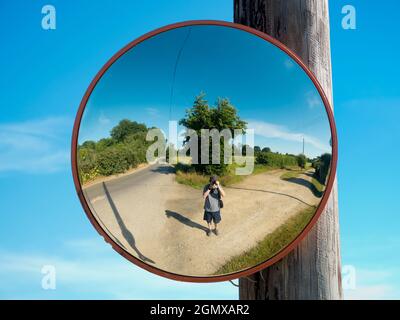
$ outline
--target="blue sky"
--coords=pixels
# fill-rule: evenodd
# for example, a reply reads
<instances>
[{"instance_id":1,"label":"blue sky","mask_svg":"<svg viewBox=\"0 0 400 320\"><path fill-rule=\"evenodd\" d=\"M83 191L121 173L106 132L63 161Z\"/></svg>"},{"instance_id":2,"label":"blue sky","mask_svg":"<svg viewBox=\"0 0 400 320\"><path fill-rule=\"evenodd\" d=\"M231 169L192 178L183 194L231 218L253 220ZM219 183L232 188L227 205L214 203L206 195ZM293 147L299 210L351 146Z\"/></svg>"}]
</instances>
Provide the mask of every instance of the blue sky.
<instances>
[{"instance_id":1,"label":"blue sky","mask_svg":"<svg viewBox=\"0 0 400 320\"><path fill-rule=\"evenodd\" d=\"M237 299L237 289L229 283L207 284L189 284L170 281L145 272L127 262L104 243L91 226L84 214L74 190L69 160L70 139L74 117L81 98L95 74L114 53L135 38L158 27L178 21L197 19L214 19L232 21L233 11L232 0L210 1L167 0L154 2L124 1L81 1L79 6L70 1L50 1L57 8L57 30L46 31L41 28L41 7L49 2L19 0L0 4L0 34L3 44L0 53L0 137L0 189L2 201L0 231L0 298L212 298ZM339 136L339 160L338 173L342 263L356 268L356 290L346 290L346 298L400 298L400 251L398 185L399 174L394 162L400 155L397 147L400 136L398 128L400 98L397 79L399 72L396 15L400 8L400 4L395 0L376 3L358 0L350 1L357 8L357 30L344 30L341 26L341 8L349 2L335 0L330 3L335 117ZM55 265L57 272L57 290L42 290L42 265Z\"/></svg>"},{"instance_id":2,"label":"blue sky","mask_svg":"<svg viewBox=\"0 0 400 320\"><path fill-rule=\"evenodd\" d=\"M302 141L305 137L305 153L308 157L313 158L331 150L329 142L331 137L327 114L318 92L310 79L299 66L281 50L260 38L243 31L219 26L193 26L167 31L139 44L124 55L110 67L96 86L89 100L80 129L80 142L108 137L110 129L122 119L126 118L145 123L149 127L155 126L162 129L168 134L168 121L178 121L183 118L186 110L192 106L195 97L202 92L207 93L206 98L211 105L220 97L227 97L236 108L241 118L247 121L249 129L255 129L255 144L261 147L269 147L276 152L298 154L302 152ZM252 78L258 78L257 82L247 81Z\"/></svg>"}]
</instances>

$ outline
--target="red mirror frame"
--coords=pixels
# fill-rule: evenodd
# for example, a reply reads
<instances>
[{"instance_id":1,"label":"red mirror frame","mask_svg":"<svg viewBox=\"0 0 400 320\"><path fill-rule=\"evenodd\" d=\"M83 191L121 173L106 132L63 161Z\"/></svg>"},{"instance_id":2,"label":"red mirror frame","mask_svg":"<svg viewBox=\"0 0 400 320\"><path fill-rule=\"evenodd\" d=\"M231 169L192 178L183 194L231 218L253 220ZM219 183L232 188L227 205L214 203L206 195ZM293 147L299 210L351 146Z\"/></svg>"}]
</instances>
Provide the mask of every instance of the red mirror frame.
<instances>
[{"instance_id":1,"label":"red mirror frame","mask_svg":"<svg viewBox=\"0 0 400 320\"><path fill-rule=\"evenodd\" d=\"M332 109L330 105L329 101L316 77L312 72L293 51L274 38L264 33L249 27L239 24L222 21L206 20L196 20L172 24L155 30L148 33L131 42L115 54L101 69L92 81L87 89L81 102L75 119L72 136L71 157L71 161L74 184L80 201L87 216L94 227L97 231L112 248L125 258L141 268L160 276L175 280L190 282L213 282L226 281L248 276L272 265L280 260L292 251L309 232L315 224L323 211L325 207L333 187L336 174L338 154L337 139L337 133ZM331 131L332 158L330 172L325 190L323 196L313 217L308 224L298 236L287 246L271 258L253 267L244 270L229 274L216 276L191 276L175 274L146 264L123 249L110 237L100 225L92 213L88 205L84 196L78 173L77 160L77 150L79 130L81 121L85 107L92 92L98 82L111 65L124 54L138 44L154 36L173 29L190 26L198 26L200 25L210 25L226 27L237 29L250 33L276 46L290 56L306 73L312 81L317 89L323 101L327 113Z\"/></svg>"}]
</instances>

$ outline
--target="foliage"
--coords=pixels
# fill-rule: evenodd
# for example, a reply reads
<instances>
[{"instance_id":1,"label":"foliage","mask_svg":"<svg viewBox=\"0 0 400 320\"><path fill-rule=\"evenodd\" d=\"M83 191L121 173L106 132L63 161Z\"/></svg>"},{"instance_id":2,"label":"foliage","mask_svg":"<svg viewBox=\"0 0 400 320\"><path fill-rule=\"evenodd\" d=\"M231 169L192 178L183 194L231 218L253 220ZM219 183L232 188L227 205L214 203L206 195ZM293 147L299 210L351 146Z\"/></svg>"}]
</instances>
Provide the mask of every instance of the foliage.
<instances>
[{"instance_id":1,"label":"foliage","mask_svg":"<svg viewBox=\"0 0 400 320\"><path fill-rule=\"evenodd\" d=\"M128 158L129 156L127 150L121 146L116 145L108 148L99 153L97 160L97 164L100 175L108 176L109 175L125 172L129 167Z\"/></svg>"},{"instance_id":2,"label":"foliage","mask_svg":"<svg viewBox=\"0 0 400 320\"><path fill-rule=\"evenodd\" d=\"M312 167L315 168L315 177L320 183L324 185L326 184L326 180L330 170L331 160L331 154L327 153L323 154L312 162Z\"/></svg>"},{"instance_id":3,"label":"foliage","mask_svg":"<svg viewBox=\"0 0 400 320\"><path fill-rule=\"evenodd\" d=\"M92 179L98 175L99 173L96 163L97 160L96 151L90 147L80 147L79 149L78 147L77 157L78 162L79 174L81 181L87 181Z\"/></svg>"},{"instance_id":4,"label":"foliage","mask_svg":"<svg viewBox=\"0 0 400 320\"><path fill-rule=\"evenodd\" d=\"M179 163L175 166L176 172L176 181L181 184L187 185L200 190L209 182L209 175L207 175L202 173L196 172L194 166L186 165ZM230 165L227 170L226 174L217 178L223 186L228 186L241 181L246 177L244 176L236 175L234 169L234 165Z\"/></svg>"},{"instance_id":5,"label":"foliage","mask_svg":"<svg viewBox=\"0 0 400 320\"><path fill-rule=\"evenodd\" d=\"M141 124L136 122L137 121L131 121L127 119L124 119L119 122L119 124L112 129L110 134L112 139L113 139L117 142L122 142L127 136L140 132L146 132L147 128L145 124Z\"/></svg>"},{"instance_id":6,"label":"foliage","mask_svg":"<svg viewBox=\"0 0 400 320\"><path fill-rule=\"evenodd\" d=\"M209 180L209 176L195 171L194 167L186 164L179 163L175 165L176 175L176 181L181 184L187 185L197 189L202 189L206 183L207 184ZM247 176L243 175L236 175L235 172L236 164L231 164L228 168L228 173L223 176L219 176L218 178L220 182L223 186L229 186L240 182L244 180ZM260 165L256 164L252 174L259 174L264 173L273 169L275 169L264 165Z\"/></svg>"},{"instance_id":7,"label":"foliage","mask_svg":"<svg viewBox=\"0 0 400 320\"><path fill-rule=\"evenodd\" d=\"M146 153L149 146L152 142L146 141L146 137L148 129L144 124L140 124L134 121L124 119L116 126L110 132L111 137L103 138L98 141L84 141L78 148L78 169L81 182L84 183L92 180L100 176L107 176L124 172L132 168L135 168L138 164L146 162Z\"/></svg>"},{"instance_id":8,"label":"foliage","mask_svg":"<svg viewBox=\"0 0 400 320\"><path fill-rule=\"evenodd\" d=\"M103 150L113 145L116 142L111 138L102 138L104 139L100 139L96 144L95 148L98 152ZM84 147L84 143L83 142L82 147Z\"/></svg>"},{"instance_id":9,"label":"foliage","mask_svg":"<svg viewBox=\"0 0 400 320\"><path fill-rule=\"evenodd\" d=\"M198 136L198 158L200 163L201 155L201 129L216 129L220 132L225 129L230 130L232 137L235 129L241 129L244 131L246 128L246 122L240 119L234 106L230 103L228 99L222 98L218 99L215 106L210 107L205 99L205 94L202 93L196 97L192 107L186 111L185 117L179 121L179 124L184 126L188 129L194 130ZM209 175L215 174L220 176L227 174L229 165L224 163L224 147L225 141L221 138L219 142L220 144L220 164L193 164L193 166L197 172ZM210 136L209 158L211 163L212 155L212 140ZM188 133L184 142L185 143L189 142L190 137Z\"/></svg>"},{"instance_id":10,"label":"foliage","mask_svg":"<svg viewBox=\"0 0 400 320\"><path fill-rule=\"evenodd\" d=\"M85 141L82 145L82 147L86 149L93 150L96 148L96 142L89 140L87 141Z\"/></svg>"},{"instance_id":11,"label":"foliage","mask_svg":"<svg viewBox=\"0 0 400 320\"><path fill-rule=\"evenodd\" d=\"M296 166L298 165L297 158L296 156L292 155L283 154L270 152L261 152L257 154L256 159L256 164L260 164L278 168L283 168L287 166Z\"/></svg>"},{"instance_id":12,"label":"foliage","mask_svg":"<svg viewBox=\"0 0 400 320\"><path fill-rule=\"evenodd\" d=\"M209 181L209 177L198 173L189 171L177 170L176 173L176 181L181 184L187 185L194 188L201 190Z\"/></svg>"},{"instance_id":13,"label":"foliage","mask_svg":"<svg viewBox=\"0 0 400 320\"><path fill-rule=\"evenodd\" d=\"M303 154L299 154L297 157L297 163L299 167L303 169L305 168L307 163L307 159L305 155Z\"/></svg>"}]
</instances>

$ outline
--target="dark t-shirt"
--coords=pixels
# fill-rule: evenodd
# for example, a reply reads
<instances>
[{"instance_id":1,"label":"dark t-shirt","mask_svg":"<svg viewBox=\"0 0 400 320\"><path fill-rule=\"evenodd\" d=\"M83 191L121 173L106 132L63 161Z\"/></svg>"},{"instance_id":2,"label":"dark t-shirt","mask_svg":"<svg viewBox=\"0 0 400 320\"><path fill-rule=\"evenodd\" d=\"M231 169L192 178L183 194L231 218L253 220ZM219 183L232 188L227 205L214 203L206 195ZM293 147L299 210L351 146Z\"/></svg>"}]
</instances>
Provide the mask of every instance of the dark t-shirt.
<instances>
[{"instance_id":1,"label":"dark t-shirt","mask_svg":"<svg viewBox=\"0 0 400 320\"><path fill-rule=\"evenodd\" d=\"M216 212L220 210L219 201L219 191L216 187L216 189L212 189L206 199L205 198L204 210L208 212ZM207 184L203 189L203 195L209 188L209 184Z\"/></svg>"}]
</instances>

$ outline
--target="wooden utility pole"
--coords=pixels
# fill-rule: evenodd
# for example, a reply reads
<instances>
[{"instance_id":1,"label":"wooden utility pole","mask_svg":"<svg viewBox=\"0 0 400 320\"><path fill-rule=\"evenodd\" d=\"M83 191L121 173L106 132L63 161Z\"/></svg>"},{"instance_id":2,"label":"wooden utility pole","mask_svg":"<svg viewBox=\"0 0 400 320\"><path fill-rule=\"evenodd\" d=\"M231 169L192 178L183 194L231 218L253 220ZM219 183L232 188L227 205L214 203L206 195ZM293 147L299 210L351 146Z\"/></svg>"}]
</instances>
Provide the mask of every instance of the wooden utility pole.
<instances>
[{"instance_id":1,"label":"wooden utility pole","mask_svg":"<svg viewBox=\"0 0 400 320\"><path fill-rule=\"evenodd\" d=\"M326 208L311 231L289 255L274 265L247 278L240 278L239 283L239 299L279 300L294 299L342 299L340 267L339 236L337 186L335 182L331 195L327 203ZM291 49L298 55L317 77L332 105L332 86L328 0L234 0L234 22L255 28L277 39Z\"/></svg>"}]
</instances>

